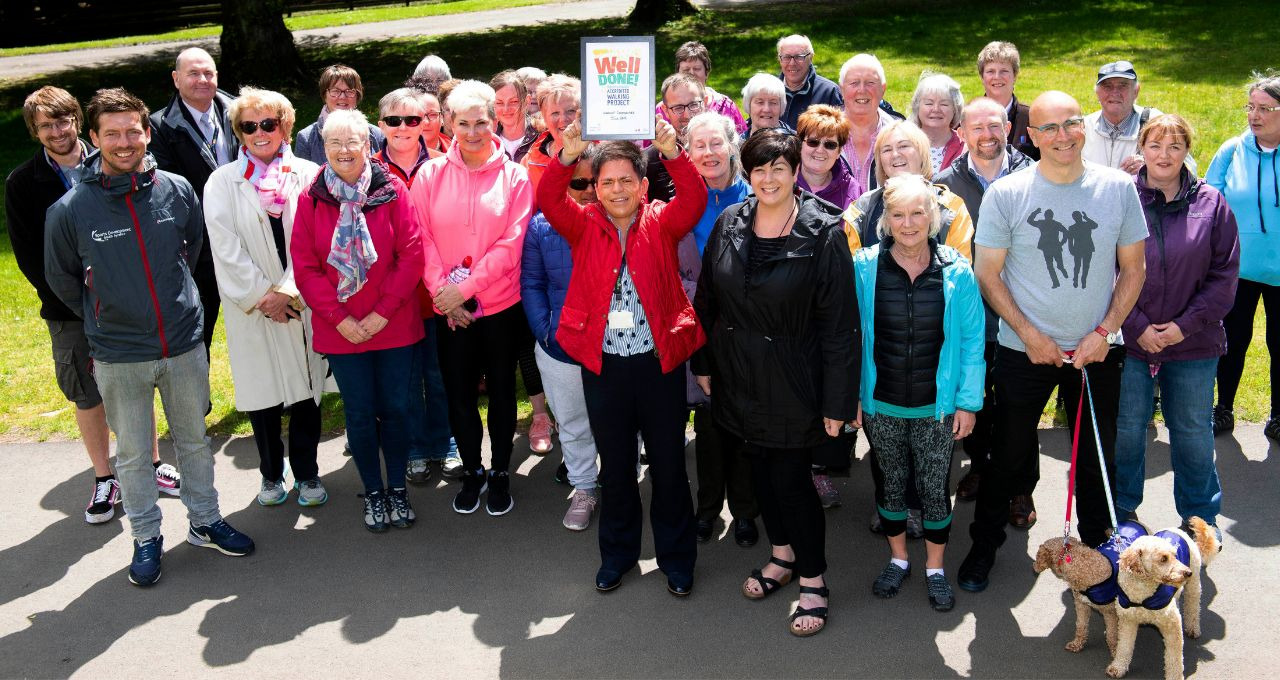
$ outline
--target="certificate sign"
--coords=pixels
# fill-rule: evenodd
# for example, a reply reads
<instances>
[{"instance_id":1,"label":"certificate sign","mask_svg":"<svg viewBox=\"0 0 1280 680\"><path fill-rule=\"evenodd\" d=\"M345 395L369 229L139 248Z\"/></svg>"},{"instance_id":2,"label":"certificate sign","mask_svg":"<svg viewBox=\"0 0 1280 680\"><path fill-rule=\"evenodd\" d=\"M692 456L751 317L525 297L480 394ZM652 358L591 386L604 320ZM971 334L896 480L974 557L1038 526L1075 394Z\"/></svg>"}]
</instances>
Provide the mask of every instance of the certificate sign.
<instances>
[{"instance_id":1,"label":"certificate sign","mask_svg":"<svg viewBox=\"0 0 1280 680\"><path fill-rule=\"evenodd\" d=\"M584 37L580 39L582 71L581 85L583 140L630 140L651 139L655 138L655 45L653 36L629 36L625 37Z\"/></svg>"}]
</instances>

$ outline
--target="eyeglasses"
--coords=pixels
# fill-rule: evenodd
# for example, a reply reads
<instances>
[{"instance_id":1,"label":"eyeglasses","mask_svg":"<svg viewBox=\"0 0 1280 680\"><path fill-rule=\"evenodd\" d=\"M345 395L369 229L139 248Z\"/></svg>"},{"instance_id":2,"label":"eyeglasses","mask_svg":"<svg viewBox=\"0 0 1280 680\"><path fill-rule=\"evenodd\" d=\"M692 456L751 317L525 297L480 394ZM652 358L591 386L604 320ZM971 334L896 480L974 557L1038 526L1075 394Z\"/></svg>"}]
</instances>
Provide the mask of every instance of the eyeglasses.
<instances>
[{"instance_id":1,"label":"eyeglasses","mask_svg":"<svg viewBox=\"0 0 1280 680\"><path fill-rule=\"evenodd\" d=\"M351 98L358 98L360 91L355 89L346 89L332 88L327 90L328 96L338 99Z\"/></svg>"},{"instance_id":2,"label":"eyeglasses","mask_svg":"<svg viewBox=\"0 0 1280 680\"><path fill-rule=\"evenodd\" d=\"M839 145L836 141L830 140L821 140L814 138L806 138L804 141L807 146L815 149L821 146L827 150L832 151L838 149Z\"/></svg>"},{"instance_id":3,"label":"eyeglasses","mask_svg":"<svg viewBox=\"0 0 1280 680\"><path fill-rule=\"evenodd\" d=\"M1053 136L1057 134L1059 130L1063 130L1069 133L1076 131L1084 125L1084 118L1078 116L1067 119L1061 123L1050 123L1039 126L1031 126L1041 133L1049 136Z\"/></svg>"},{"instance_id":4,"label":"eyeglasses","mask_svg":"<svg viewBox=\"0 0 1280 680\"><path fill-rule=\"evenodd\" d=\"M1253 113L1256 109L1265 112L1275 112L1280 110L1280 106L1258 106L1250 103L1243 106L1243 110L1247 113Z\"/></svg>"},{"instance_id":5,"label":"eyeglasses","mask_svg":"<svg viewBox=\"0 0 1280 680\"><path fill-rule=\"evenodd\" d=\"M805 52L807 53L791 54L779 54L778 57L779 61L784 62L797 62L806 60L812 56L813 52Z\"/></svg>"},{"instance_id":6,"label":"eyeglasses","mask_svg":"<svg viewBox=\"0 0 1280 680\"><path fill-rule=\"evenodd\" d=\"M423 120L422 116L411 115L409 116L386 116L381 119L388 127L399 127L403 124L409 127L418 127Z\"/></svg>"},{"instance_id":7,"label":"eyeglasses","mask_svg":"<svg viewBox=\"0 0 1280 680\"><path fill-rule=\"evenodd\" d=\"M686 112L695 114L701 111L703 107L703 103L699 101L693 101L688 104L682 105L668 106L667 109L673 114L677 116L683 116Z\"/></svg>"},{"instance_id":8,"label":"eyeglasses","mask_svg":"<svg viewBox=\"0 0 1280 680\"><path fill-rule=\"evenodd\" d=\"M431 111L424 114L423 118L430 123L434 123L440 120L442 116L441 112L435 111Z\"/></svg>"},{"instance_id":9,"label":"eyeglasses","mask_svg":"<svg viewBox=\"0 0 1280 680\"><path fill-rule=\"evenodd\" d=\"M326 148L333 150L354 150L362 148L366 144L366 140L351 138L353 139L342 140L332 139L325 142Z\"/></svg>"},{"instance_id":10,"label":"eyeglasses","mask_svg":"<svg viewBox=\"0 0 1280 680\"><path fill-rule=\"evenodd\" d=\"M593 183L590 178L572 178L569 183L570 188L575 191L583 191L588 189Z\"/></svg>"},{"instance_id":11,"label":"eyeglasses","mask_svg":"<svg viewBox=\"0 0 1280 680\"><path fill-rule=\"evenodd\" d=\"M59 132L71 129L75 123L75 116L67 116L53 121L39 124L37 127L37 132L48 132L56 129Z\"/></svg>"},{"instance_id":12,"label":"eyeglasses","mask_svg":"<svg viewBox=\"0 0 1280 680\"><path fill-rule=\"evenodd\" d=\"M275 118L267 118L260 121L240 121L239 128L243 134L248 135L254 134L260 127L263 132L270 133L275 131L280 125L280 121Z\"/></svg>"}]
</instances>

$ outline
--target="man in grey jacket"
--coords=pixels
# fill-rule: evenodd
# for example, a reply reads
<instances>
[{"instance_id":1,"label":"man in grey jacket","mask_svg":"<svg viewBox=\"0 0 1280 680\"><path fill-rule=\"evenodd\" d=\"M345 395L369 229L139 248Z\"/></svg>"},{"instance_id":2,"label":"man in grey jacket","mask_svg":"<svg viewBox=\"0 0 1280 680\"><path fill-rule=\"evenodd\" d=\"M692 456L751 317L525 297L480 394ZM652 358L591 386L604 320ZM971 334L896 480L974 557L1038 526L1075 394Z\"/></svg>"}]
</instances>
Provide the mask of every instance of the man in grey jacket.
<instances>
[{"instance_id":1,"label":"man in grey jacket","mask_svg":"<svg viewBox=\"0 0 1280 680\"><path fill-rule=\"evenodd\" d=\"M203 311L192 273L203 239L203 220L199 201L187 180L158 169L147 149L152 134L145 104L124 89L100 89L89 103L86 119L92 141L100 149L85 160L80 181L49 209L46 218L45 266L48 285L64 304L83 319L107 420L117 439L117 473L135 544L129 579L138 586L152 586L159 578L163 541L154 472L150 461L153 399L159 389L183 480L180 496L188 510L190 543L239 557L253 552L253 541L227 524L219 513L211 450L206 442L204 416L209 397L208 361L202 345Z\"/></svg>"}]
</instances>

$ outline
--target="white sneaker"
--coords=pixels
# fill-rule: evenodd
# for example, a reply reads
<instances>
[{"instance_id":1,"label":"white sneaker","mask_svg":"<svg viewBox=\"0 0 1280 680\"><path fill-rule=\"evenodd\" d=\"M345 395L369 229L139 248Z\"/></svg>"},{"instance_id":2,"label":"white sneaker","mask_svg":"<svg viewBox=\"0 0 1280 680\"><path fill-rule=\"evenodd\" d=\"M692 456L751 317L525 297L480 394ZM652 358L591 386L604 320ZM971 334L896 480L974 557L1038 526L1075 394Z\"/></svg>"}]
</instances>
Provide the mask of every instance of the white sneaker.
<instances>
[{"instance_id":1,"label":"white sneaker","mask_svg":"<svg viewBox=\"0 0 1280 680\"><path fill-rule=\"evenodd\" d=\"M296 481L294 486L298 491L297 503L301 506L308 507L320 506L327 502L328 498L327 491L318 478L317 479L302 481Z\"/></svg>"},{"instance_id":2,"label":"white sneaker","mask_svg":"<svg viewBox=\"0 0 1280 680\"><path fill-rule=\"evenodd\" d=\"M273 506L281 504L285 502L289 493L283 484L283 480L277 481L263 479L261 483L259 494L257 496L257 502L263 506Z\"/></svg>"},{"instance_id":3,"label":"white sneaker","mask_svg":"<svg viewBox=\"0 0 1280 680\"><path fill-rule=\"evenodd\" d=\"M155 468L155 477L158 489L162 493L172 496L180 496L181 477L178 471L173 465L167 463L163 463Z\"/></svg>"},{"instance_id":4,"label":"white sneaker","mask_svg":"<svg viewBox=\"0 0 1280 680\"><path fill-rule=\"evenodd\" d=\"M594 511L598 503L598 499L595 490L577 489L571 498L569 508L565 515L562 523L565 528L574 531L582 531L588 528Z\"/></svg>"}]
</instances>

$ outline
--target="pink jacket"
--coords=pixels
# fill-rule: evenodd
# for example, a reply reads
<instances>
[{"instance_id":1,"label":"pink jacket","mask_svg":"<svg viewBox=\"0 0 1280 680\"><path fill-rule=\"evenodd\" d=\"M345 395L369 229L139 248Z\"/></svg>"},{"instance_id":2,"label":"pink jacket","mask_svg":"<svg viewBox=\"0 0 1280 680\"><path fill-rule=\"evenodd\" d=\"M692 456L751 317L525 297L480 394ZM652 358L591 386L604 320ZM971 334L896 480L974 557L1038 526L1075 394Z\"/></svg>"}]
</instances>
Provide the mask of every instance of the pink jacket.
<instances>
[{"instance_id":1,"label":"pink jacket","mask_svg":"<svg viewBox=\"0 0 1280 680\"><path fill-rule=\"evenodd\" d=\"M432 159L421 167L411 190L411 200L421 228L425 265L422 276L429 293L434 294L446 285L449 272L469 256L472 260L470 277L457 285L464 299L477 298L483 315L497 313L520 301L520 268L525 230L531 216L533 191L525 168L509 160L496 141L489 159L479 170L468 169L456 144L442 157Z\"/></svg>"},{"instance_id":2,"label":"pink jacket","mask_svg":"<svg viewBox=\"0 0 1280 680\"><path fill-rule=\"evenodd\" d=\"M423 258L418 226L409 203L405 185L377 161L371 161L373 173L364 214L378 258L367 274L366 284L343 303L337 300L338 272L327 263L340 208L325 187L323 170L298 199L290 250L293 260L295 283L306 304L312 309L313 349L320 354L346 354L402 347L413 344L423 337L423 326L414 293L420 279ZM387 325L365 343L353 344L338 332L337 325L350 315L358 321L375 311L388 320Z\"/></svg>"}]
</instances>

